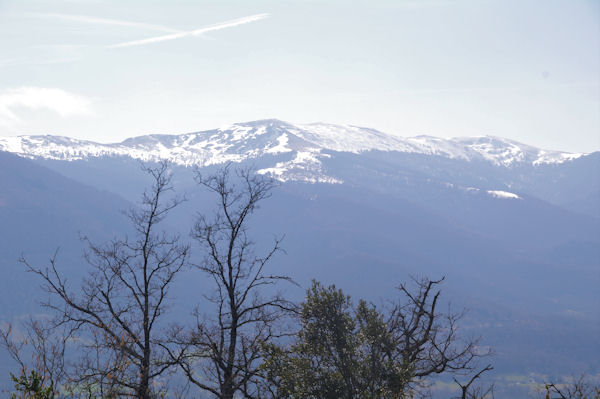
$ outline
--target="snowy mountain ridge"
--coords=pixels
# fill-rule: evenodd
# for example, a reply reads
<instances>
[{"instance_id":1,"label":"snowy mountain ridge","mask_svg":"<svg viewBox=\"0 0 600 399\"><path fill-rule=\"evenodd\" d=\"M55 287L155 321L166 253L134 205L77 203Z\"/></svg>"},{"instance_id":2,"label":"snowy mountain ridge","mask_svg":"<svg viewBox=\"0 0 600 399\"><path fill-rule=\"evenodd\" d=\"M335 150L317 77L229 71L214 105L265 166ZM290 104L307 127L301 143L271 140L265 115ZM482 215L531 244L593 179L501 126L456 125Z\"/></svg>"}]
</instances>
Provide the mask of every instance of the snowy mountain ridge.
<instances>
[{"instance_id":1,"label":"snowy mountain ridge","mask_svg":"<svg viewBox=\"0 0 600 399\"><path fill-rule=\"evenodd\" d=\"M498 166L508 166L525 163L533 165L559 163L575 159L583 155L557 151L548 151L503 138L490 136L443 139L429 136L419 136L404 138L391 135L373 129L353 126L318 123L296 125L272 119L235 124L228 127L200 132L176 135L149 135L130 138L119 143L105 144L59 136L30 136L0 137L0 151L8 151L23 157L70 161L103 157L128 157L144 161L157 161L167 159L176 164L187 166L204 166L229 162L238 162L267 155L290 153L292 159L264 170L281 178L293 168L316 172L320 170L320 158L331 156L326 151L359 153L372 150L389 151L430 155L462 159L469 161L486 161Z\"/></svg>"}]
</instances>

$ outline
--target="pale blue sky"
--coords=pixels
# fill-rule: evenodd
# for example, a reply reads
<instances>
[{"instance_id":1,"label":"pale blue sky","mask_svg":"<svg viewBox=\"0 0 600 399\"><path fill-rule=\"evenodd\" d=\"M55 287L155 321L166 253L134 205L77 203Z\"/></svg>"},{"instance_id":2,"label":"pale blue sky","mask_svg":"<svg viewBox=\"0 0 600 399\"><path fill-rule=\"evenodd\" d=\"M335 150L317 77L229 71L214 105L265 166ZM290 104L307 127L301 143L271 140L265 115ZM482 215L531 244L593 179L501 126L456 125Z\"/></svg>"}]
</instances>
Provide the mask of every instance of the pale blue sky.
<instances>
[{"instance_id":1,"label":"pale blue sky","mask_svg":"<svg viewBox=\"0 0 600 399\"><path fill-rule=\"evenodd\" d=\"M276 118L294 123L325 122L366 126L403 136L426 134L443 137L490 134L507 137L546 148L580 152L600 151L600 0L450 0L290 1L286 0L188 1L0 0L0 135L55 134L110 142L141 134L191 132L255 119ZM114 45L172 34L171 40L155 40L124 46ZM178 33L212 27L199 35Z\"/></svg>"}]
</instances>

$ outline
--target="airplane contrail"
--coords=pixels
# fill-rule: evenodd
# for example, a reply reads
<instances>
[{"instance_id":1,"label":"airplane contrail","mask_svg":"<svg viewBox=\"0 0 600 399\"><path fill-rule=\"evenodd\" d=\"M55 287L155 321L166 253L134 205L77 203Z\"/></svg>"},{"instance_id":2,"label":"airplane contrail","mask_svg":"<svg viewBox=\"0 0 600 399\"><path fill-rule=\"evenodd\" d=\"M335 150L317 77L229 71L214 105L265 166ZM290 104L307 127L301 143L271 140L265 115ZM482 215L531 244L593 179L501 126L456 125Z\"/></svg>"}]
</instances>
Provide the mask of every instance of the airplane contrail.
<instances>
[{"instance_id":1,"label":"airplane contrail","mask_svg":"<svg viewBox=\"0 0 600 399\"><path fill-rule=\"evenodd\" d=\"M42 17L55 18L77 22L85 23L98 24L132 27L141 28L165 32L177 33L181 33L181 30L173 29L159 25L150 24L130 21L119 20L78 15L67 14L47 13L42 14L35 14Z\"/></svg>"},{"instance_id":2,"label":"airplane contrail","mask_svg":"<svg viewBox=\"0 0 600 399\"><path fill-rule=\"evenodd\" d=\"M264 13L223 22L216 24L190 31L179 32L150 38L125 42L106 46L108 48L117 48L135 46L177 39L192 36L197 36L207 32L214 31L245 24L257 21L268 17L270 14Z\"/></svg>"}]
</instances>

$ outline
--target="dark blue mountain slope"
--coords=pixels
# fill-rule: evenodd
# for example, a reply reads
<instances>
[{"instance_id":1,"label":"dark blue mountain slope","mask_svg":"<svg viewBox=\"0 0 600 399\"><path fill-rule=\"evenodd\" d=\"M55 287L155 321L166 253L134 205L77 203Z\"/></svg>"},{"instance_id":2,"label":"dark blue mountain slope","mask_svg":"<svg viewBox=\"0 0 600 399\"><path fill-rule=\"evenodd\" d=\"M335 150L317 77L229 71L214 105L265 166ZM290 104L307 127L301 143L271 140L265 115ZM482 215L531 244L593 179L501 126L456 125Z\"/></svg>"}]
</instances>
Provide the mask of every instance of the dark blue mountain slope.
<instances>
[{"instance_id":1,"label":"dark blue mountain slope","mask_svg":"<svg viewBox=\"0 0 600 399\"><path fill-rule=\"evenodd\" d=\"M26 159L0 151L0 272L2 276L0 283L2 316L17 315L26 310L30 311L32 304L36 299L31 293L38 291L39 281L24 272L24 266L17 262L22 253L29 261L37 263L47 261L59 247L59 257L67 272L77 272L82 263L79 233L86 234L92 239L103 240L125 231L127 225L121 212L131 205L116 194L103 191L76 182Z\"/></svg>"}]
</instances>

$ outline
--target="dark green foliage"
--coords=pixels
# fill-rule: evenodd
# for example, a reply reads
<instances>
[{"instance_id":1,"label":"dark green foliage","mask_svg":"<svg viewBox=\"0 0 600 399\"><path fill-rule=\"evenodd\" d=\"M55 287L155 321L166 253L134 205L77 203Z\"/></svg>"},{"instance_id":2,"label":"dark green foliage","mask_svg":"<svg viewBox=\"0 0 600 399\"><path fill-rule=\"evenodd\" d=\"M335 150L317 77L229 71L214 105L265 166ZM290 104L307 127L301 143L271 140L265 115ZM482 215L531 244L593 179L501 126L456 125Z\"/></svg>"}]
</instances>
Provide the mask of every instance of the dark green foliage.
<instances>
[{"instance_id":1,"label":"dark green foliage","mask_svg":"<svg viewBox=\"0 0 600 399\"><path fill-rule=\"evenodd\" d=\"M456 336L456 322L462 316L449 313L441 314L436 311L439 294L433 288L442 281L416 281L417 289L410 292L404 285L399 290L406 295L406 301L398 303L386 311L380 311L373 305L361 300L355 307L348 296L334 286L325 287L314 281L300 310L300 330L295 341L287 347L269 345L263 368L270 395L275 398L304 399L353 398L370 399L415 397L430 383L432 376L443 373L471 372L479 355L475 350L476 340L461 341Z\"/></svg>"},{"instance_id":2,"label":"dark green foliage","mask_svg":"<svg viewBox=\"0 0 600 399\"><path fill-rule=\"evenodd\" d=\"M350 299L334 286L324 287L319 282L314 282L301 309L301 319L302 327L299 333L297 342L286 349L274 345L269 347L269 354L265 367L271 384L278 389L273 396L283 398L370 398L393 397L394 391L402 391L404 377L401 369L395 369L388 355L393 351L393 339L388 330L382 314L373 306L361 301L355 309Z\"/></svg>"},{"instance_id":3,"label":"dark green foliage","mask_svg":"<svg viewBox=\"0 0 600 399\"><path fill-rule=\"evenodd\" d=\"M11 397L13 399L54 399L54 389L52 385L46 386L44 377L39 375L35 371L31 371L29 375L27 375L24 370L18 378L11 373L11 378L15 384L15 388L18 393L13 393Z\"/></svg>"}]
</instances>

